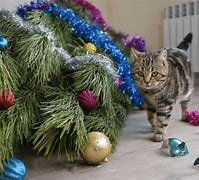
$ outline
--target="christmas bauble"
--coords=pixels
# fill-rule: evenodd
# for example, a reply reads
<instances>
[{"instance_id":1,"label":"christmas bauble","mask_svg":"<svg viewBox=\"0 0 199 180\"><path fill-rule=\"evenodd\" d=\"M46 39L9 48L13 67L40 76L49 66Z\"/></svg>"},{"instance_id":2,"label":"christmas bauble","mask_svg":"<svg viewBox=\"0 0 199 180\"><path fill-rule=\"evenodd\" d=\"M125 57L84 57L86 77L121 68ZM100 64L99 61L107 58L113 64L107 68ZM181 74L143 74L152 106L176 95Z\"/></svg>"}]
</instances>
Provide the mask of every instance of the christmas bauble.
<instances>
[{"instance_id":1,"label":"christmas bauble","mask_svg":"<svg viewBox=\"0 0 199 180\"><path fill-rule=\"evenodd\" d=\"M7 109L12 106L12 105L14 101L14 93L13 95L12 91L8 90L10 91L3 91L0 95L0 109Z\"/></svg>"},{"instance_id":2,"label":"christmas bauble","mask_svg":"<svg viewBox=\"0 0 199 180\"><path fill-rule=\"evenodd\" d=\"M198 168L199 164L199 157L197 157L194 162L193 165L193 166L197 166Z\"/></svg>"},{"instance_id":3,"label":"christmas bauble","mask_svg":"<svg viewBox=\"0 0 199 180\"><path fill-rule=\"evenodd\" d=\"M87 43L85 46L87 52L92 54L96 53L96 49L95 45L91 43Z\"/></svg>"},{"instance_id":4,"label":"christmas bauble","mask_svg":"<svg viewBox=\"0 0 199 180\"><path fill-rule=\"evenodd\" d=\"M6 39L4 37L0 36L0 51L4 51L3 50L8 48L8 43Z\"/></svg>"},{"instance_id":5,"label":"christmas bauble","mask_svg":"<svg viewBox=\"0 0 199 180\"><path fill-rule=\"evenodd\" d=\"M183 156L188 154L188 149L185 143L186 142L183 142L176 138L169 138L165 140L164 141L161 147L161 151L166 153L172 156L172 157L179 156Z\"/></svg>"},{"instance_id":6,"label":"christmas bauble","mask_svg":"<svg viewBox=\"0 0 199 180\"><path fill-rule=\"evenodd\" d=\"M78 96L78 100L81 107L87 109L92 109L96 107L97 103L97 99L95 95L92 91L88 90L84 91L82 91Z\"/></svg>"},{"instance_id":7,"label":"christmas bauble","mask_svg":"<svg viewBox=\"0 0 199 180\"><path fill-rule=\"evenodd\" d=\"M88 140L88 142L85 149L83 150L82 154L82 158L86 161L91 164L99 164L107 160L107 158L111 152L112 146L107 136L102 133L98 132L90 132L87 134Z\"/></svg>"},{"instance_id":8,"label":"christmas bauble","mask_svg":"<svg viewBox=\"0 0 199 180\"><path fill-rule=\"evenodd\" d=\"M24 180L24 178L26 174L26 168L23 162L15 158L11 158L7 160L4 165L4 170L2 174L2 179L5 180ZM1 180L1 176L0 178Z\"/></svg>"}]
</instances>

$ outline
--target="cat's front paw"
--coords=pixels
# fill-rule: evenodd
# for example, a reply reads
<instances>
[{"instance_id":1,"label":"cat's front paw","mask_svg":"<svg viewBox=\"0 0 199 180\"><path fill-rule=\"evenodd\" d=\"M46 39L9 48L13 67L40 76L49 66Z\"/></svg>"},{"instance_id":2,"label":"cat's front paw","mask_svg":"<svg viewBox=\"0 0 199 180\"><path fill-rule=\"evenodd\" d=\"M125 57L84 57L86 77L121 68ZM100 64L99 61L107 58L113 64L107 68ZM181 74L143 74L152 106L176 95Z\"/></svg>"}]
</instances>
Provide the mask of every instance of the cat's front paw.
<instances>
[{"instance_id":1,"label":"cat's front paw","mask_svg":"<svg viewBox=\"0 0 199 180\"><path fill-rule=\"evenodd\" d=\"M158 142L164 141L166 138L167 137L163 134L154 134L152 138L153 141Z\"/></svg>"}]
</instances>

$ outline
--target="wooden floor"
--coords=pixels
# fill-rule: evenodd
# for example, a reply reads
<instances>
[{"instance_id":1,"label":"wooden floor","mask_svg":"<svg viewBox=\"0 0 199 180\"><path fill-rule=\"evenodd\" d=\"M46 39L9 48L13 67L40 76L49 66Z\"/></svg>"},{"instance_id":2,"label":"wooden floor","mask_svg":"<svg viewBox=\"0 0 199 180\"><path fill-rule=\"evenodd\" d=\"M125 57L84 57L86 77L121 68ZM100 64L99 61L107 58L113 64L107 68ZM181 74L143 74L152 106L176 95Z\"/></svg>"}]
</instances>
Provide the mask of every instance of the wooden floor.
<instances>
[{"instance_id":1,"label":"wooden floor","mask_svg":"<svg viewBox=\"0 0 199 180\"><path fill-rule=\"evenodd\" d=\"M199 180L199 167L193 167L192 165L194 161L199 155L199 128L180 121L180 108L178 104L173 112L172 117L168 129L168 137L175 137L186 142L189 150L189 155L178 157L171 157L164 154L160 151L161 143L157 143L150 141L151 133L150 127L146 119L146 115L144 111L137 111L129 115L126 126L121 134L118 147L116 153L112 154L109 159L109 162L101 166L88 166L81 161L77 161L72 164L66 162L60 165L56 160L50 159L46 159L40 156L36 155L31 151L26 150L21 156L21 159L27 164L28 171L26 179L31 180ZM196 86L192 100L191 109L195 109L199 110L199 79L197 79Z\"/></svg>"}]
</instances>

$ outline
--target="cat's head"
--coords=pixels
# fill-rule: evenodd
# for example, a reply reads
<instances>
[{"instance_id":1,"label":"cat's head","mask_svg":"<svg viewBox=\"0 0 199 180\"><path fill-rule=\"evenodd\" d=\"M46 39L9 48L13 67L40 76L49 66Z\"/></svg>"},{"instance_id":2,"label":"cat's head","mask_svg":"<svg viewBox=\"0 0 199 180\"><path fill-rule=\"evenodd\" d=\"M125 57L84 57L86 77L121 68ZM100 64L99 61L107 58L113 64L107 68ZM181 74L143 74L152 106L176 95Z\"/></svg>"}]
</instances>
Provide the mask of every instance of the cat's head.
<instances>
[{"instance_id":1,"label":"cat's head","mask_svg":"<svg viewBox=\"0 0 199 180\"><path fill-rule=\"evenodd\" d=\"M131 51L131 57L133 60L133 66L132 68L133 78L137 84L139 88L145 89L149 89L157 87L164 82L165 82L168 75L168 68L167 55L167 51L166 49L162 49L161 51L157 53L139 52L137 50L133 49Z\"/></svg>"}]
</instances>

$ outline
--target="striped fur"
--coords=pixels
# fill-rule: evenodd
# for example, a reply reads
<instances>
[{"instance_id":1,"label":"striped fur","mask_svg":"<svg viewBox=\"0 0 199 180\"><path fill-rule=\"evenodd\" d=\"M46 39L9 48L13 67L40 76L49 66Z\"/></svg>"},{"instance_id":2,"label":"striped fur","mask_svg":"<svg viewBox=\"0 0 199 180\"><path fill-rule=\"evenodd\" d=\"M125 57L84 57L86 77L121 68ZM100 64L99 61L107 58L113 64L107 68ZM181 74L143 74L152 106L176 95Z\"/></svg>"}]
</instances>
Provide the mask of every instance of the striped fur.
<instances>
[{"instance_id":1,"label":"striped fur","mask_svg":"<svg viewBox=\"0 0 199 180\"><path fill-rule=\"evenodd\" d=\"M155 131L154 133L153 140L158 142L164 140L166 136L166 131L174 104L178 101L180 101L182 109L182 118L184 121L184 113L187 109L193 89L193 81L190 63L186 52L177 48L172 48L170 49L164 49L159 52L155 53L142 53L132 50L132 58L134 58L134 62L132 71L133 73L133 77L136 82L141 94L145 100L147 111L148 119Z\"/></svg>"}]
</instances>

